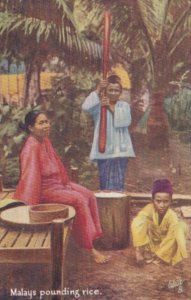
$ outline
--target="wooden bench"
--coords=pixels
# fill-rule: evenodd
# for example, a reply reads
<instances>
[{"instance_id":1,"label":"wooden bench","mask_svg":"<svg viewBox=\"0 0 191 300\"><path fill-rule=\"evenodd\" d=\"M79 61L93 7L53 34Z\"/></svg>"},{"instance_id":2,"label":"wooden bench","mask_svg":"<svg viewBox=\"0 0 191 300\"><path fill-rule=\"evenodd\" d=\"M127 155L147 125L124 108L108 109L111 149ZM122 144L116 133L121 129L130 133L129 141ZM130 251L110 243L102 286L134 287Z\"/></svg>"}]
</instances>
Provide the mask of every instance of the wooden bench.
<instances>
[{"instance_id":1,"label":"wooden bench","mask_svg":"<svg viewBox=\"0 0 191 300\"><path fill-rule=\"evenodd\" d=\"M19 263L36 264L38 263L43 264L47 264L51 266L51 290L63 290L65 281L64 279L65 263L65 257L68 241L70 235L72 224L75 214L75 210L71 207L69 207L69 216L65 219L56 219L50 224L31 225L24 222L26 224L19 224L19 222L13 223L9 222L9 214L14 210L20 210L22 215L27 214L29 206L21 206L17 207L2 211L0 217L1 218L0 225L0 264L12 264ZM3 199L12 195L12 191L4 191L0 193L0 199ZM54 299L64 299L59 295L54 297Z\"/></svg>"}]
</instances>

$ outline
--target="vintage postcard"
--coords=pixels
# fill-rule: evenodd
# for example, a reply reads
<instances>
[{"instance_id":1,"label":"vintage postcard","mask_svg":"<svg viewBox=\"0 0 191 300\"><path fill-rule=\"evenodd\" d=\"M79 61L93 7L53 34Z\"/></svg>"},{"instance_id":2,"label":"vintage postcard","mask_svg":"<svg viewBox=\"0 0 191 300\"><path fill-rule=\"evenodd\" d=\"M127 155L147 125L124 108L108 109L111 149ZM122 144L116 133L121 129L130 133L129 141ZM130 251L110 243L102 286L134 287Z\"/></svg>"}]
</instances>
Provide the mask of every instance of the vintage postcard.
<instances>
[{"instance_id":1,"label":"vintage postcard","mask_svg":"<svg viewBox=\"0 0 191 300\"><path fill-rule=\"evenodd\" d=\"M116 300L191 299L191 261L190 257L191 241L191 88L191 4L189 0L0 0L0 299L5 300L45 299Z\"/></svg>"}]
</instances>

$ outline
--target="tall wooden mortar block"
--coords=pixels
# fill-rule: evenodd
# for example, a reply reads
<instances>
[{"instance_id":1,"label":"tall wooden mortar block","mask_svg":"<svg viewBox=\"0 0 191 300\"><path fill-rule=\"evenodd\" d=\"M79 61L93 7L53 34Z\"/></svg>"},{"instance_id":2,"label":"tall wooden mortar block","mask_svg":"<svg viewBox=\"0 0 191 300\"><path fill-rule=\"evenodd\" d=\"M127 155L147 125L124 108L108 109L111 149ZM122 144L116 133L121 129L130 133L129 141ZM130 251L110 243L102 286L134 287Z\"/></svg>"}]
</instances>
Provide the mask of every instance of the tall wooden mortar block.
<instances>
[{"instance_id":1,"label":"tall wooden mortar block","mask_svg":"<svg viewBox=\"0 0 191 300\"><path fill-rule=\"evenodd\" d=\"M118 192L108 192L102 191L104 192L94 192L97 199L100 219L101 224L103 232L103 236L96 241L96 247L103 250L115 250L122 249L128 246L130 241L130 199L126 193Z\"/></svg>"}]
</instances>

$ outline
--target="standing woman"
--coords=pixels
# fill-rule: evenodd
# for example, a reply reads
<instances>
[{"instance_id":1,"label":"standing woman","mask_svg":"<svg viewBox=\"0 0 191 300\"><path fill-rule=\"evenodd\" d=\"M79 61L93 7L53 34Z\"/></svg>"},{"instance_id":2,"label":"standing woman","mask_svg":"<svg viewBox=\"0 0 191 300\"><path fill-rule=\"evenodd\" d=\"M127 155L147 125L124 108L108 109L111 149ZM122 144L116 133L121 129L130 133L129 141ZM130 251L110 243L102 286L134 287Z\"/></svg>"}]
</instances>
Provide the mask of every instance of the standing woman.
<instances>
[{"instance_id":1,"label":"standing woman","mask_svg":"<svg viewBox=\"0 0 191 300\"><path fill-rule=\"evenodd\" d=\"M71 182L63 165L59 157L55 151L48 137L50 130L50 123L45 113L41 111L33 110L26 115L24 124L21 124L21 128L26 131L29 135L22 149L20 156L20 178L14 197L25 202L26 204L31 205L42 203L61 203L73 206L76 211L76 216L73 225L73 232L76 242L83 248L89 250L93 257L95 262L100 263L104 263L108 261L109 257L103 255L93 247L93 241L101 236L102 232L99 219L96 199L93 193L89 190L75 183Z\"/></svg>"}]
</instances>

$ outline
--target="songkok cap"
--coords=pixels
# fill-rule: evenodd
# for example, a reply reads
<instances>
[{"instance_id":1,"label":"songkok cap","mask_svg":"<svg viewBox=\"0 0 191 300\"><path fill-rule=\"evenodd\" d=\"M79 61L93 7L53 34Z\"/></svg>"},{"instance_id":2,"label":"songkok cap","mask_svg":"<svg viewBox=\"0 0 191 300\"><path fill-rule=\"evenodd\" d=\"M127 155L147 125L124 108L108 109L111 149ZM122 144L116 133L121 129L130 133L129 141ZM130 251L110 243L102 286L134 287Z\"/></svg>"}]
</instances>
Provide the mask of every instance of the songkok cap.
<instances>
[{"instance_id":1,"label":"songkok cap","mask_svg":"<svg viewBox=\"0 0 191 300\"><path fill-rule=\"evenodd\" d=\"M159 192L166 193L168 193L172 195L173 194L173 190L171 182L167 179L158 179L160 180L155 180L153 183L152 192L152 196L153 198L155 194Z\"/></svg>"}]
</instances>

